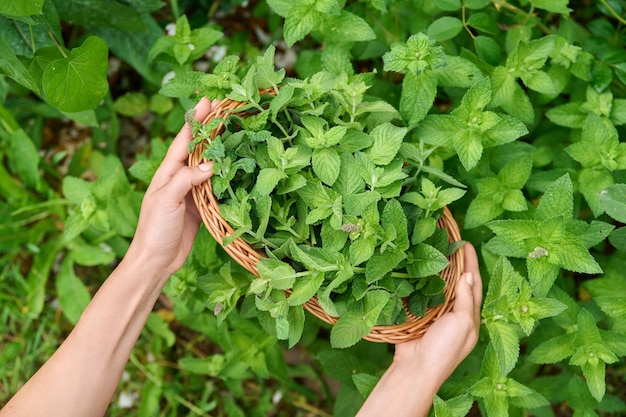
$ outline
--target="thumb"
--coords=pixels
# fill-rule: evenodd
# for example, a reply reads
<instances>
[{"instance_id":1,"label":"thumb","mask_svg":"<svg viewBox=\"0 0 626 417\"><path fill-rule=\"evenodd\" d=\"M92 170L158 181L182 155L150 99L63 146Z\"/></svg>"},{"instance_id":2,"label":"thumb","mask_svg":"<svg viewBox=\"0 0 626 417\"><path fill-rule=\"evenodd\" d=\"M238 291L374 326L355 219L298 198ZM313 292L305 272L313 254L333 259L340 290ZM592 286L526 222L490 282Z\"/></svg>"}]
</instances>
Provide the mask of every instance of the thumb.
<instances>
[{"instance_id":1,"label":"thumb","mask_svg":"<svg viewBox=\"0 0 626 417\"><path fill-rule=\"evenodd\" d=\"M180 169L170 180L166 187L168 196L178 202L181 202L189 192L193 186L199 185L210 178L213 175L211 162L207 162L195 167L191 167L187 166Z\"/></svg>"},{"instance_id":2,"label":"thumb","mask_svg":"<svg viewBox=\"0 0 626 417\"><path fill-rule=\"evenodd\" d=\"M473 315L475 304L473 289L474 281L474 276L472 272L464 272L459 278L455 290L455 297L453 309L456 312L466 312Z\"/></svg>"}]
</instances>

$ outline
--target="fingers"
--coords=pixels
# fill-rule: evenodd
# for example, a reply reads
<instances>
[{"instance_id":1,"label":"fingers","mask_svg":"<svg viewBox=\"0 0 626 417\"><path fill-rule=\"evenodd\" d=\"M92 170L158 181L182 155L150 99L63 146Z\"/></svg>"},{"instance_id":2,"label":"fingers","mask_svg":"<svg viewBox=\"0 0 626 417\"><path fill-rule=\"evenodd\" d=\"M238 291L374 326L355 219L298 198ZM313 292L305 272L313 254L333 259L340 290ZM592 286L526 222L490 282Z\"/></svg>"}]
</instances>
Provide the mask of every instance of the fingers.
<instances>
[{"instance_id":1,"label":"fingers","mask_svg":"<svg viewBox=\"0 0 626 417\"><path fill-rule=\"evenodd\" d=\"M471 244L467 243L463 247L464 252L465 270L457 283L457 287L455 292L456 296L454 307L454 311L465 311L473 314L477 323L480 318L480 307L482 300L482 282L480 274L478 259L475 249Z\"/></svg>"},{"instance_id":2,"label":"fingers","mask_svg":"<svg viewBox=\"0 0 626 417\"><path fill-rule=\"evenodd\" d=\"M212 164L208 162L195 167L183 167L175 174L164 188L164 196L169 199L170 198L177 203L181 203L188 194L192 187L200 184L209 179L212 175Z\"/></svg>"},{"instance_id":3,"label":"fingers","mask_svg":"<svg viewBox=\"0 0 626 417\"><path fill-rule=\"evenodd\" d=\"M155 178L172 177L181 167L185 166L188 155L188 146L192 139L191 126L186 122L170 146L164 160L155 175ZM198 120L203 120L210 112L214 102L210 102L205 96L195 107L194 118Z\"/></svg>"}]
</instances>

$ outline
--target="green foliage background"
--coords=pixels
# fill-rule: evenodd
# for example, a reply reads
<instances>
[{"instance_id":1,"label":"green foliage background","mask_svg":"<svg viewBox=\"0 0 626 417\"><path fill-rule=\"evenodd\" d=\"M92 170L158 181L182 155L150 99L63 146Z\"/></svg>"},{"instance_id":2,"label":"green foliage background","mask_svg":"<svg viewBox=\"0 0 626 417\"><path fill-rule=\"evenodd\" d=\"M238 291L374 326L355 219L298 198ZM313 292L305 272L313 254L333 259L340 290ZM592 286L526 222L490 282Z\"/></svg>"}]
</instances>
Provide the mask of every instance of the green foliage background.
<instances>
[{"instance_id":1,"label":"green foliage background","mask_svg":"<svg viewBox=\"0 0 626 417\"><path fill-rule=\"evenodd\" d=\"M423 169L438 186L451 184L468 188L464 196L450 205L465 238L479 249L485 289L480 344L440 390L432 413L437 416L499 416L623 415L626 411L624 383L626 268L626 146L622 140L626 123L626 3L622 0L580 1L554 0L397 0L207 1L16 0L0 4L0 371L0 405L9 398L58 346L104 279L125 252L134 231L143 192L185 115L203 94L216 99L233 93L246 64L262 58L270 43L276 46L276 64L290 77L306 79L323 70L338 79L350 80L370 71L373 75L367 101L384 100L397 108L413 142L421 151ZM208 274L225 273L227 256L203 229L187 264L169 282L134 351L109 415L353 415L391 359L392 348L363 341L348 349L331 349L328 326L308 318L301 341L291 349L265 330L253 306L245 302L219 324L202 284ZM235 286L249 278L235 266L228 274Z\"/></svg>"}]
</instances>

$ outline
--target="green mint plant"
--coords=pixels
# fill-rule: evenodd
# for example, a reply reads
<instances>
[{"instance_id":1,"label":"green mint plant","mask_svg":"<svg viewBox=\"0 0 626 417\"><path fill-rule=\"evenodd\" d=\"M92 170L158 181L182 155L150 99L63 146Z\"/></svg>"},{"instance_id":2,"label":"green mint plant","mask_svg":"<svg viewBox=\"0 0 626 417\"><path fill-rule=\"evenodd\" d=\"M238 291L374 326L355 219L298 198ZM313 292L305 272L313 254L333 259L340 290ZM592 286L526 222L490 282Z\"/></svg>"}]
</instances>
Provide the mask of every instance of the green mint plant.
<instances>
[{"instance_id":1,"label":"green mint plant","mask_svg":"<svg viewBox=\"0 0 626 417\"><path fill-rule=\"evenodd\" d=\"M210 122L208 126L192 121L196 142L207 141L203 156L214 161L213 189L220 202L220 215L237 230L222 243L227 244L236 237L241 237L268 256L258 264L260 278L250 281L247 293L253 296L256 308L274 319L273 333L293 345L299 340L304 324L302 304L315 295L327 314L339 317L331 332L331 344L336 347L348 347L367 335L375 324L392 324L404 321L403 298L409 297L415 313L421 315L428 300L441 295L443 281L435 275L448 265L445 231L435 232L435 222L443 207L461 198L465 190L437 186L422 173L420 164L402 155L412 155L410 151L400 152L403 145L416 147L407 140L408 128L401 126L398 112L391 112L388 104L364 101L369 74L334 76L324 71L304 80L284 79L284 70L274 71L274 48L270 48L248 67L227 97L247 104L228 117ZM242 285L225 266L204 288L220 288L220 294L207 290L219 318L227 315L235 305L242 290ZM207 135L216 123L224 123L225 131L213 139ZM323 91L315 88L319 79L324 79L327 86ZM242 117L241 111L254 112L248 117Z\"/></svg>"},{"instance_id":2,"label":"green mint plant","mask_svg":"<svg viewBox=\"0 0 626 417\"><path fill-rule=\"evenodd\" d=\"M573 187L569 176L565 175L554 182L541 198L537 207L527 219L495 220L486 225L497 235L486 244L490 251L500 255L525 259L529 282L535 295L544 296L550 291L561 269L580 273L593 274L603 273L601 268L588 250L606 238L614 227L607 223L595 220L588 224L584 221L573 219Z\"/></svg>"}]
</instances>

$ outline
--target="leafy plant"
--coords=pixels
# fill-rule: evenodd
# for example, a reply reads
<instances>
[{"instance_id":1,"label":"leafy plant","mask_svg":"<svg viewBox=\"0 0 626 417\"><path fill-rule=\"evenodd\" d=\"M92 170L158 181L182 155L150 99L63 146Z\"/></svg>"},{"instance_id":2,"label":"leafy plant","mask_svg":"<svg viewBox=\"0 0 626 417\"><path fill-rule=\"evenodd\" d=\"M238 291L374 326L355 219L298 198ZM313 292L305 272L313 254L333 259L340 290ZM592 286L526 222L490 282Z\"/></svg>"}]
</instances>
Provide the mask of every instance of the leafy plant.
<instances>
[{"instance_id":1,"label":"leafy plant","mask_svg":"<svg viewBox=\"0 0 626 417\"><path fill-rule=\"evenodd\" d=\"M458 188L442 189L422 175L423 160L416 144L407 139L408 128L396 125L400 117L393 107L381 100L364 101L369 75L335 76L327 71L318 72L309 78L284 80L284 70L274 71L274 48L270 48L238 76L224 77L237 80L226 97L246 104L235 113L208 123L192 122L195 139L191 146L207 143L202 156L214 161L213 191L220 200L220 213L236 232L224 238L225 246L239 236L268 255L258 264L260 278L252 281L247 288L223 267L207 289L212 308L217 308L222 317L230 312L245 292L253 296L257 308L275 319L274 334L293 345L299 340L304 324L303 304L315 295L327 313L340 318L331 333L331 345L338 347L350 346L369 333L373 325L403 322L405 315L402 299L410 297L410 307L423 305L443 291L443 281L435 275L449 264L445 256L448 252L445 235L435 232L436 219L443 207L462 197L465 191ZM225 131L215 137L210 132L222 122ZM423 315L423 310L415 307L413 313ZM431 166L429 172L444 173ZM239 116L246 111L254 111L249 115ZM416 219L414 227L408 219Z\"/></svg>"},{"instance_id":2,"label":"leafy plant","mask_svg":"<svg viewBox=\"0 0 626 417\"><path fill-rule=\"evenodd\" d=\"M340 147L359 130L403 142L391 160L379 159L374 170L360 178L367 190L381 194L381 174L398 174L393 159L405 161L421 178L402 179L412 189L393 199L422 218L407 217L406 239L423 250L420 257L438 256L434 218L448 204L462 228L463 239L473 242L480 254L486 290L480 343L435 397L433 415L624 415L624 251L626 251L624 128L626 119L625 3L623 0L408 0L211 2L75 0L12 1L0 3L0 404L21 386L65 336L91 294L125 253L139 200L169 142L200 95L251 102L246 117L229 116L226 135L211 146L211 159L223 159L213 186L233 207L225 206L230 221L241 224L247 239L257 238L278 224L273 244L310 229L290 218L302 212L329 224L316 243L339 245L326 235L339 220L331 207L347 184ZM303 324L301 337L276 320L286 299L280 289L271 289L260 313L250 295L240 305L252 282L264 297L269 288L291 286L301 301L338 277L338 250L330 264L337 270L294 277L277 249L265 266L267 279L254 280L227 257L203 229L187 265L170 280L164 296L143 331L110 415L353 415L391 360L391 348L363 341L344 349L331 349L328 327L290 307L286 322ZM322 181L317 212L301 202L274 206L253 187L250 163L225 162L234 140L256 138L254 149L263 148L262 192L273 194L305 170ZM391 317L391 310L377 311L393 284L388 277L380 282L389 288L369 291L367 319ZM292 243L281 248L317 264L329 261ZM352 294L345 282L329 291L338 311L341 297ZM383 233L385 252L393 253L391 229L362 223ZM248 196L227 186L239 178L250 176ZM295 135L270 155L267 138ZM433 278L421 290L435 295L441 283ZM292 147L309 148L301 168ZM425 309L423 297L408 298L414 309ZM108 201L105 190L121 190L119 201ZM387 210L387 223L399 212L393 202ZM299 120L284 109L301 106ZM277 92L277 97L259 93L259 87ZM342 388L335 390L326 381L332 377Z\"/></svg>"}]
</instances>

